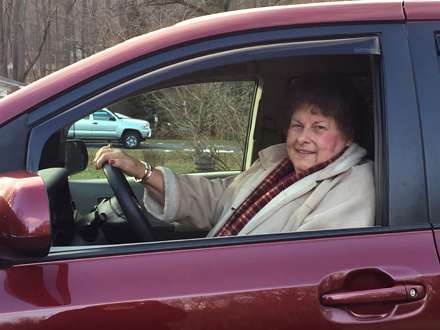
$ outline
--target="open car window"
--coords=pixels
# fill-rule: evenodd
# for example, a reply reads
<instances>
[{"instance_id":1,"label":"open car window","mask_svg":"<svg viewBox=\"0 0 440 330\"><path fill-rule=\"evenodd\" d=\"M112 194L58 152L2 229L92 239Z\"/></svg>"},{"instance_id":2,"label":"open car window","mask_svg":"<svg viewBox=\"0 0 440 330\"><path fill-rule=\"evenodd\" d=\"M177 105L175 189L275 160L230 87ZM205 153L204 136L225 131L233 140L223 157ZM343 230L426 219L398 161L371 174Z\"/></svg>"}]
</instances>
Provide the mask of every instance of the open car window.
<instances>
[{"instance_id":1,"label":"open car window","mask_svg":"<svg viewBox=\"0 0 440 330\"><path fill-rule=\"evenodd\" d=\"M256 81L237 81L207 82L163 88L139 94L107 106L108 110L115 113L123 111L127 118L148 121L152 130L151 137L144 139L136 149L131 150L126 148L121 142L122 131L113 138L106 139L95 135L92 131L86 136L81 137L85 142L88 149L89 159L93 159L94 155L99 148L110 143L116 148L122 148L135 157L150 163L154 167L165 166L180 174L185 173L221 172L226 171L243 171L243 154L247 141L256 87ZM91 160L86 170L70 177L71 180L104 178L104 174L95 170ZM111 114L101 111L97 111L92 115L95 120L101 120L108 119ZM121 122L121 128L110 128L123 130L136 129L127 125L128 119Z\"/></svg>"},{"instance_id":2,"label":"open car window","mask_svg":"<svg viewBox=\"0 0 440 330\"><path fill-rule=\"evenodd\" d=\"M364 135L368 158L375 161L379 160L375 144L377 137L375 133L380 119L376 114L376 97L373 92L380 51L377 37L292 42L235 49L195 58L160 68L122 83L81 102L59 116L54 117L32 129L31 136L37 136L41 141L48 137L42 151L39 166L40 170L54 166L58 160L52 146L56 141L66 139L76 122L87 114L95 115L101 112L120 113L130 118L118 119L102 129L106 136L98 138L91 133L83 138L88 148L89 164L85 171L69 177L69 191L74 203L74 222L97 212L96 205L111 198L114 194L101 171L96 171L92 162L97 149L109 143L124 149L138 159L146 161L155 166L164 166L176 172L202 176L211 179L219 179L237 175L250 167L258 158L258 151L286 141L286 88L296 79L307 73L339 72L350 76L369 103ZM209 230L190 229L178 223L167 224L148 216L159 239L168 241L205 237ZM150 129L150 135L142 138L140 143L132 148L116 137L110 138L109 134L116 132L115 126L130 121L138 121L142 127ZM138 200L142 200L144 189L130 178L129 182ZM121 240L109 240L112 244L136 242L129 235L121 234ZM51 134L44 128L58 126L64 123L64 128ZM118 134L122 137L136 136L131 128ZM71 220L69 225L58 230L68 231L75 226ZM102 245L106 242L100 240L92 243ZM122 232L118 226L114 230L118 233ZM62 219L58 219L57 224L63 224ZM379 219L375 224L383 224ZM55 200L63 197L56 195ZM34 143L31 148L38 148ZM30 158L31 163L37 159Z\"/></svg>"}]
</instances>

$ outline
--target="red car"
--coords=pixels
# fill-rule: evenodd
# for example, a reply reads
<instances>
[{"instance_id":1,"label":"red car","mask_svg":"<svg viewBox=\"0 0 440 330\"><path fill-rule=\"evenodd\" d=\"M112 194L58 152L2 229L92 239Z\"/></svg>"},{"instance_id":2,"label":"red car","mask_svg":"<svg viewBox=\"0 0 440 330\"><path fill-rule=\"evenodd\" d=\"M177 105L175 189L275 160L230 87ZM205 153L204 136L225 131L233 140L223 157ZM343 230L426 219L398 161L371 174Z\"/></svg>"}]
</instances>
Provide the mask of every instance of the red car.
<instances>
[{"instance_id":1,"label":"red car","mask_svg":"<svg viewBox=\"0 0 440 330\"><path fill-rule=\"evenodd\" d=\"M238 11L195 19L133 39L75 64L38 81L0 100L0 329L406 329L440 329L440 268L438 247L440 236L440 96L440 1L349 1ZM243 155L240 171L245 170L254 162L260 149L284 140L282 112L285 85L303 73L345 72L358 83L370 104L367 136L370 157L375 163L376 223L374 227L221 238L204 238L207 232L188 229L176 224L164 225L144 213L136 200L143 194L140 186L111 172L108 177L125 215L113 212L109 206L113 192L105 179L75 180L70 175L86 168L87 156L84 142L67 140L68 129L74 122L95 111L135 97L152 100L188 87L225 92L208 96L211 101L226 95L233 101L238 94L246 100L246 119ZM192 174L218 178L239 173L223 171ZM101 227L102 216L108 221Z\"/></svg>"}]
</instances>

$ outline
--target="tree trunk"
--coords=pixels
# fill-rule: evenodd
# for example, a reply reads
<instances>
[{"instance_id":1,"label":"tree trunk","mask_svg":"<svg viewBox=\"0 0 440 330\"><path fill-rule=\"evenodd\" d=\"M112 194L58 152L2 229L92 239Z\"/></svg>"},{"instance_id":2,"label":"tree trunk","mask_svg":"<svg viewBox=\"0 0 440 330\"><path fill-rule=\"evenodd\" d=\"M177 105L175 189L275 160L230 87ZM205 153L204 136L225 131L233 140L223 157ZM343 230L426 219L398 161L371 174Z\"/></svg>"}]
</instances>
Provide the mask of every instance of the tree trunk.
<instances>
[{"instance_id":1,"label":"tree trunk","mask_svg":"<svg viewBox=\"0 0 440 330\"><path fill-rule=\"evenodd\" d=\"M43 48L42 51L39 62L40 72L40 77L38 77L38 79L47 75L50 65L50 29L47 34L47 38L46 43ZM43 0L42 2L41 0L41 5L38 10L43 20L50 20L51 18L50 12L51 8L50 0ZM40 26L41 22L41 19L40 22L38 26Z\"/></svg>"},{"instance_id":2,"label":"tree trunk","mask_svg":"<svg viewBox=\"0 0 440 330\"><path fill-rule=\"evenodd\" d=\"M60 31L60 23L58 17L58 5L55 9L54 15L55 21L55 36L54 40L55 46L54 54L55 64L55 71L61 69L62 65L60 59L60 47L61 39L59 31Z\"/></svg>"},{"instance_id":3,"label":"tree trunk","mask_svg":"<svg viewBox=\"0 0 440 330\"><path fill-rule=\"evenodd\" d=\"M80 52L80 59L84 59L87 55L86 51L85 53L86 47L86 22L88 22L88 0L82 0L82 5L80 27L80 48L79 46Z\"/></svg>"},{"instance_id":4,"label":"tree trunk","mask_svg":"<svg viewBox=\"0 0 440 330\"><path fill-rule=\"evenodd\" d=\"M25 18L26 0L16 0L13 7L14 17L13 21L14 23L13 61L13 79L19 81L24 82L25 60L25 47L26 43L25 36Z\"/></svg>"},{"instance_id":5,"label":"tree trunk","mask_svg":"<svg viewBox=\"0 0 440 330\"><path fill-rule=\"evenodd\" d=\"M46 45L45 50L45 54L44 64L45 70L44 75L50 74L53 70L53 58L52 54L53 52L52 48L53 43L52 42L53 37L53 33L50 31L54 29L50 29L48 32ZM52 0L48 0L47 5L46 16L52 23L53 19L53 15Z\"/></svg>"},{"instance_id":6,"label":"tree trunk","mask_svg":"<svg viewBox=\"0 0 440 330\"><path fill-rule=\"evenodd\" d=\"M71 44L72 40L72 34L73 36L72 29L73 29L70 15L71 15L72 0L64 0L64 17L63 21L64 29L64 38L63 43L64 47L62 47L63 53L63 67L64 67L68 66L71 62L72 52Z\"/></svg>"},{"instance_id":7,"label":"tree trunk","mask_svg":"<svg viewBox=\"0 0 440 330\"><path fill-rule=\"evenodd\" d=\"M7 77L7 64L6 60L7 56L6 55L5 34L4 28L5 24L5 15L3 11L3 0L0 0L0 76Z\"/></svg>"},{"instance_id":8,"label":"tree trunk","mask_svg":"<svg viewBox=\"0 0 440 330\"><path fill-rule=\"evenodd\" d=\"M8 1L3 3L4 17L4 23L5 21L4 30L4 42L5 40L4 47L5 61L6 69L5 67L6 72L5 77L11 77L11 71L8 66L11 61L12 61L11 56L12 41L11 38L11 23L12 25L11 19L12 19L10 11L11 11L11 5L10 1Z\"/></svg>"}]
</instances>

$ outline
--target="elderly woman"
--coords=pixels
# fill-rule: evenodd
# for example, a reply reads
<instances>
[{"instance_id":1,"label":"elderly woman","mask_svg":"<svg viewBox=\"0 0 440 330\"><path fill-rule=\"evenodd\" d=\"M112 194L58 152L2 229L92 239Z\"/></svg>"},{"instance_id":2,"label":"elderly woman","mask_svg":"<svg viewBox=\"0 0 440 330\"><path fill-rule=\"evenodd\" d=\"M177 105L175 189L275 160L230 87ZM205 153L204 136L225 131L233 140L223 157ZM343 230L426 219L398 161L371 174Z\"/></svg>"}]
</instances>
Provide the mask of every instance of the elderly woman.
<instances>
[{"instance_id":1,"label":"elderly woman","mask_svg":"<svg viewBox=\"0 0 440 330\"><path fill-rule=\"evenodd\" d=\"M366 151L355 142L359 139L361 113L365 111L362 97L347 77L333 75L300 77L292 86L289 101L290 119L286 143L272 146L259 152L259 159L246 171L235 177L212 180L196 176L178 175L166 168L154 168L128 155L121 150L104 147L98 151L94 161L98 170L107 161L128 175L136 178L145 186L144 204L148 211L158 219L168 222L175 221L210 231L208 236L243 235L370 226L374 225L375 211L375 196L372 161L365 159Z\"/></svg>"}]
</instances>

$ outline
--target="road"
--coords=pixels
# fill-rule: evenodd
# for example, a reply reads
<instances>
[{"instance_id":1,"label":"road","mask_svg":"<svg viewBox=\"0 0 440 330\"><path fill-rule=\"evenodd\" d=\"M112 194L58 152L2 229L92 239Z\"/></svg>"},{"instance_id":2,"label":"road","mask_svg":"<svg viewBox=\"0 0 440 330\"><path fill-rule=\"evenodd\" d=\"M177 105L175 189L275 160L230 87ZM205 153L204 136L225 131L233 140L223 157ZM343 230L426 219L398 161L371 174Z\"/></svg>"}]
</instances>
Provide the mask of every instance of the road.
<instances>
[{"instance_id":1,"label":"road","mask_svg":"<svg viewBox=\"0 0 440 330\"><path fill-rule=\"evenodd\" d=\"M182 151L184 150L191 151L192 149L185 148L184 143L160 143L145 141L141 143L138 149L155 150L161 150ZM239 147L223 146L216 146L217 149L224 152L241 152L241 149ZM97 149L108 144L108 142L104 143L105 142L86 142L86 146L89 148L95 148ZM123 144L116 142L112 142L112 146L123 149Z\"/></svg>"}]
</instances>

